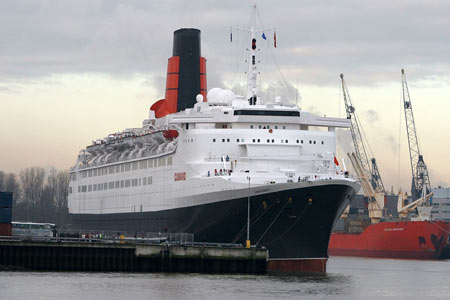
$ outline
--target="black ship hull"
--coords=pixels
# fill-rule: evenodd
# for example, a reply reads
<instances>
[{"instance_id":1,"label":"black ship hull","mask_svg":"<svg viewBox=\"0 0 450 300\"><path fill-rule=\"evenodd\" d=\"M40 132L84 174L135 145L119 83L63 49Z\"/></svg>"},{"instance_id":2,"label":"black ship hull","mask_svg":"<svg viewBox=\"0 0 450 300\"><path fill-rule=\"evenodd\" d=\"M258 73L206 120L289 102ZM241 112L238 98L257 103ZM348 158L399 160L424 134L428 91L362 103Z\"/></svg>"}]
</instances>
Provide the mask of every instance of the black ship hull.
<instances>
[{"instance_id":1,"label":"black ship hull","mask_svg":"<svg viewBox=\"0 0 450 300\"><path fill-rule=\"evenodd\" d=\"M355 195L355 186L344 184L330 184L290 189L261 195L252 196L250 200L250 238L252 245L258 245L268 247L270 258L328 258L328 243L333 225L348 203L349 198ZM87 230L108 230L132 232L176 232L193 233L196 241L205 242L232 243L245 243L247 228L247 213L248 197L242 197L208 204L154 212L145 212L110 214L71 214L72 227Z\"/></svg>"}]
</instances>

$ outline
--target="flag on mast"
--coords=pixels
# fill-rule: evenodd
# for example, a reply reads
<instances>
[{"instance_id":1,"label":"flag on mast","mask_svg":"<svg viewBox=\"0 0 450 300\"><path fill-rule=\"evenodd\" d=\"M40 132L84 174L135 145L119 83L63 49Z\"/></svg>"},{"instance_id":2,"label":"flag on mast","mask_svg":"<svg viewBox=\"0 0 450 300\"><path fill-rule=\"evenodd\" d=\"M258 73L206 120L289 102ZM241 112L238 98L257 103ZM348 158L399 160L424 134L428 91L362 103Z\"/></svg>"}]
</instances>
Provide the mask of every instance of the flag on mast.
<instances>
[{"instance_id":1,"label":"flag on mast","mask_svg":"<svg viewBox=\"0 0 450 300\"><path fill-rule=\"evenodd\" d=\"M276 33L274 30L274 48L278 47L276 45Z\"/></svg>"},{"instance_id":2,"label":"flag on mast","mask_svg":"<svg viewBox=\"0 0 450 300\"><path fill-rule=\"evenodd\" d=\"M336 157L335 155L334 158L334 162L336 166L339 166L339 162Z\"/></svg>"},{"instance_id":3,"label":"flag on mast","mask_svg":"<svg viewBox=\"0 0 450 300\"><path fill-rule=\"evenodd\" d=\"M264 31L262 34L262 37L265 41L266 39L266 37Z\"/></svg>"}]
</instances>

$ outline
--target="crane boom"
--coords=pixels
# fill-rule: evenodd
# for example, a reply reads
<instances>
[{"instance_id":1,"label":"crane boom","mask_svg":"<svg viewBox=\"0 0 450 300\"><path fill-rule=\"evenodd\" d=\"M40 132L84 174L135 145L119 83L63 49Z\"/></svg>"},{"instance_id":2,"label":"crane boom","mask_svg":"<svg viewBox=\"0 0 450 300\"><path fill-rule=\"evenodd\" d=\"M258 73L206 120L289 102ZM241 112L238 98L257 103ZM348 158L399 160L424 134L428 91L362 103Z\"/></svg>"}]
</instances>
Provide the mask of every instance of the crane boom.
<instances>
[{"instance_id":1,"label":"crane boom","mask_svg":"<svg viewBox=\"0 0 450 300\"><path fill-rule=\"evenodd\" d=\"M423 194L427 194L431 192L431 187L427 167L421 154L418 141L410 96L405 74L404 69L401 70L402 76L402 82L403 100L408 141L410 157L410 160L412 175L411 194L414 200L421 198Z\"/></svg>"},{"instance_id":2,"label":"crane boom","mask_svg":"<svg viewBox=\"0 0 450 300\"><path fill-rule=\"evenodd\" d=\"M346 85L344 79L344 75L340 74L342 85L343 95L346 109L347 119L351 120L351 126L350 128L356 155L364 172L366 177L368 178L372 185L372 187L376 192L380 192L385 193L385 189L379 173L375 158L370 159L369 161L362 133L362 127L353 105Z\"/></svg>"}]
</instances>

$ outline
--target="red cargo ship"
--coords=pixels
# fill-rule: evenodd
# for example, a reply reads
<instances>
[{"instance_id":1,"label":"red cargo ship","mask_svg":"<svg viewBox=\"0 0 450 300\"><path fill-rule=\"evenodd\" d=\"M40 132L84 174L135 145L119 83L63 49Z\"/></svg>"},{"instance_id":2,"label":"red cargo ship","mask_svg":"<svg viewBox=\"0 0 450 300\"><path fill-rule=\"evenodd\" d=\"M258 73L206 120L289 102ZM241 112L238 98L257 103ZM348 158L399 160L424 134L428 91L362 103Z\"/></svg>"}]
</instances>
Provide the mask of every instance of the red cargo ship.
<instances>
[{"instance_id":1,"label":"red cargo ship","mask_svg":"<svg viewBox=\"0 0 450 300\"><path fill-rule=\"evenodd\" d=\"M358 234L342 233L332 233L330 239L328 251L329 255L389 258L430 259L438 259L444 248L450 232L450 223L442 221L399 221L397 222L383 222L369 225L363 232Z\"/></svg>"}]
</instances>

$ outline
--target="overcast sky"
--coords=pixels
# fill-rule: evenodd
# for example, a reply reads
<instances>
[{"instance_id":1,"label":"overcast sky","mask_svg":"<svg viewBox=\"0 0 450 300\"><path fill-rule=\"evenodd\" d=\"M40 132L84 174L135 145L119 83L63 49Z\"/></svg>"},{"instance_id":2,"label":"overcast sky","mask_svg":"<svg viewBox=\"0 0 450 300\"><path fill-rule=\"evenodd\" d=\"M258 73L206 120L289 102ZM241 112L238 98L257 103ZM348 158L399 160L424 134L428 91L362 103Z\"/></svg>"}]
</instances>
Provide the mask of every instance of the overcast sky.
<instances>
[{"instance_id":1,"label":"overcast sky","mask_svg":"<svg viewBox=\"0 0 450 300\"><path fill-rule=\"evenodd\" d=\"M0 1L0 138L0 170L15 173L28 166L54 166L63 170L73 165L78 152L93 140L124 128L140 126L153 102L163 97L167 59L171 56L173 31L182 27L194 27L202 30L202 55L207 58L208 87L239 85L245 78L236 64L245 35L237 31L233 32L233 43L229 42L230 26L247 27L253 1L153 1L77 0L71 1L49 0ZM430 169L432 185L450 183L448 152L450 145L450 121L448 117L450 94L450 2L442 0L406 1L381 0L375 1L256 1L263 24L267 28L276 27L277 49L272 47L273 31L267 31L268 41L262 59L269 60L271 50L289 86L299 88L302 109L330 116L345 116L338 74L344 73L351 96L359 114L386 185L409 190L411 179L406 137L402 125L400 68L406 68L422 152ZM287 94L281 90L276 64L272 62L272 67L261 68L267 95ZM340 139L347 142L348 138L344 132Z\"/></svg>"}]
</instances>

